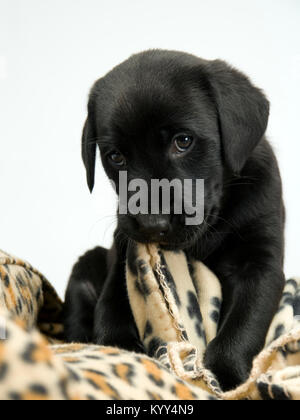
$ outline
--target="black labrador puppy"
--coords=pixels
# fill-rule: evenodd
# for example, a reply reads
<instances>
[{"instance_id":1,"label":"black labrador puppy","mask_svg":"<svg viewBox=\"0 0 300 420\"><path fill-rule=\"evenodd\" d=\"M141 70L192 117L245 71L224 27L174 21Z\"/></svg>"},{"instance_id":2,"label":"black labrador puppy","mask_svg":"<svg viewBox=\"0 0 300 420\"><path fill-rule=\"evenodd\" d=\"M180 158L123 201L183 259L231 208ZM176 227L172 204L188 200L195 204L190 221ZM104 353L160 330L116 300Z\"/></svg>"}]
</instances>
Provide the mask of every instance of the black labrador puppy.
<instances>
[{"instance_id":1,"label":"black labrador puppy","mask_svg":"<svg viewBox=\"0 0 300 420\"><path fill-rule=\"evenodd\" d=\"M83 131L82 150L89 188L93 190L96 150L99 146L103 164L108 176L118 187L119 171L127 171L128 181L138 178L148 182L152 179L205 179L204 223L199 226L187 226L182 216L176 214L136 215L118 214L118 224L112 251L97 248L84 255L74 267L66 295L65 314L65 332L67 341L86 342L115 346L139 352L143 351L129 305L124 276L127 244L132 239L143 243L159 241L165 249L184 250L188 257L204 262L221 280L224 300L217 338L209 344L205 359L206 366L216 374L224 390L232 388L247 379L254 358L263 348L266 334L279 303L284 285L283 263L284 255L284 211L280 173L271 147L265 137L269 113L269 103L263 93L251 83L247 77L222 61L207 61L185 53L153 49L133 56L95 83L90 95L87 120Z\"/></svg>"}]
</instances>

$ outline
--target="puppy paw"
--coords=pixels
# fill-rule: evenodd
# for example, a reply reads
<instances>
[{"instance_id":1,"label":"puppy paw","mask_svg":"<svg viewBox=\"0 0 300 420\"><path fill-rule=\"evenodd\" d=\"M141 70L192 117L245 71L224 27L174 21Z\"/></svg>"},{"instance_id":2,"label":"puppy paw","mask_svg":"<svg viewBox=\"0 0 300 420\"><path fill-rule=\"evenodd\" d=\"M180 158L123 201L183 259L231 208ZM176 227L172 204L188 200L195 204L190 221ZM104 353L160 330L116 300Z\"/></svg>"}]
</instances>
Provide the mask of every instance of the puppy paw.
<instances>
[{"instance_id":1,"label":"puppy paw","mask_svg":"<svg viewBox=\"0 0 300 420\"><path fill-rule=\"evenodd\" d=\"M204 361L205 367L211 371L217 378L221 388L224 392L232 390L247 381L251 367L237 351L228 347L225 349L224 343L220 343L216 340L213 340L209 345L207 349Z\"/></svg>"}]
</instances>

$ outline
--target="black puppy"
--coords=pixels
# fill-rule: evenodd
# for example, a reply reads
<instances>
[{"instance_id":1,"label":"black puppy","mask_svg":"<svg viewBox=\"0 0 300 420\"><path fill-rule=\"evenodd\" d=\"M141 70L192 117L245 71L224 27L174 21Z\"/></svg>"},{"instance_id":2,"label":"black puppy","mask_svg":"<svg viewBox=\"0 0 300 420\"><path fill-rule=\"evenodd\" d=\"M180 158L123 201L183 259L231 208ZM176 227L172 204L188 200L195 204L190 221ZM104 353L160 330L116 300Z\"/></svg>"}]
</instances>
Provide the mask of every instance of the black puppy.
<instances>
[{"instance_id":1,"label":"black puppy","mask_svg":"<svg viewBox=\"0 0 300 420\"><path fill-rule=\"evenodd\" d=\"M152 179L205 179L205 222L200 226L186 226L183 217L175 214L142 216L120 215L112 251L97 248L89 252L79 260L72 274L66 296L65 319L66 340L92 342L143 352L129 305L125 283L124 268L128 240L133 239L140 242L161 242L166 249L184 249L188 257L195 258L205 263L221 280L224 300L218 334L208 347L205 359L206 366L216 374L224 389L230 389L247 379L253 359L263 348L267 331L281 298L284 282L283 268L284 248L284 209L280 176L275 156L264 135L267 127L269 112L269 104L263 93L251 84L248 78L222 61L208 61L180 52L154 50L135 55L115 68L95 84L90 95L88 115L83 134L82 148L89 189L93 190L96 149L99 145L103 164L108 176L118 185L118 171L128 171L128 180L139 178L148 182Z\"/></svg>"}]
</instances>

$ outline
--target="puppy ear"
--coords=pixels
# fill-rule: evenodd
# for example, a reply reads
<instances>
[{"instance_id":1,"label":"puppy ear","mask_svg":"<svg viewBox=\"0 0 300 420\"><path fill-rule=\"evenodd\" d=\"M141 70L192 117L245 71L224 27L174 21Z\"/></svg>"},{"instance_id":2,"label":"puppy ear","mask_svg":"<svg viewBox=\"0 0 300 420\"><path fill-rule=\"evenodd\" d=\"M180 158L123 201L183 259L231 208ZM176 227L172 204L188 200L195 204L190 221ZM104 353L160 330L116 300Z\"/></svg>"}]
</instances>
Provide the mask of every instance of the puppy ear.
<instances>
[{"instance_id":1,"label":"puppy ear","mask_svg":"<svg viewBox=\"0 0 300 420\"><path fill-rule=\"evenodd\" d=\"M245 75L238 71L232 68L223 61L217 60L208 64L209 72L209 80L213 95L218 111L225 161L230 169L235 173L240 173L253 151L260 141L265 133L267 127L269 114L269 103L262 91L255 87Z\"/></svg>"},{"instance_id":2,"label":"puppy ear","mask_svg":"<svg viewBox=\"0 0 300 420\"><path fill-rule=\"evenodd\" d=\"M95 172L96 150L96 137L89 116L85 123L83 131L82 140L82 158L86 169L87 181L90 192L92 192L94 187Z\"/></svg>"}]
</instances>

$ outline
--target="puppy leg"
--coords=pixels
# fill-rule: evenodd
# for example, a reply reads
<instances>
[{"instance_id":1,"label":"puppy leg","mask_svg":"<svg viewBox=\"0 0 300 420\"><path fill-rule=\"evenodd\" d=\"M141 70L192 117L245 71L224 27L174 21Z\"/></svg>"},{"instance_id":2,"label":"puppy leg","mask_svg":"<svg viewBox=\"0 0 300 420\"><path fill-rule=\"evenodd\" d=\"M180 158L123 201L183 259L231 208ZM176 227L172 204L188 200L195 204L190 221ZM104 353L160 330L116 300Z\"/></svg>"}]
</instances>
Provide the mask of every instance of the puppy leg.
<instances>
[{"instance_id":1,"label":"puppy leg","mask_svg":"<svg viewBox=\"0 0 300 420\"><path fill-rule=\"evenodd\" d=\"M64 329L66 342L74 342L87 343L92 342L93 336L94 314L95 308L107 276L107 250L98 246L81 257L74 267L71 275L65 297L64 316Z\"/></svg>"},{"instance_id":2,"label":"puppy leg","mask_svg":"<svg viewBox=\"0 0 300 420\"><path fill-rule=\"evenodd\" d=\"M224 391L233 389L248 379L251 370L253 359L263 349L267 332L277 308L281 297L284 284L284 275L280 270L253 266L251 270L249 265L246 270L242 270L237 274L226 280L223 289L226 308L223 312L222 321L217 336L208 346L205 358L205 364L217 377Z\"/></svg>"},{"instance_id":3,"label":"puppy leg","mask_svg":"<svg viewBox=\"0 0 300 420\"><path fill-rule=\"evenodd\" d=\"M102 345L117 347L134 352L141 353L145 352L142 342L140 341L137 329L130 306L126 284L125 266L127 246L122 249L115 244L110 253L109 263L110 267L109 274L100 297L98 300L95 310L94 333L93 342Z\"/></svg>"}]
</instances>

